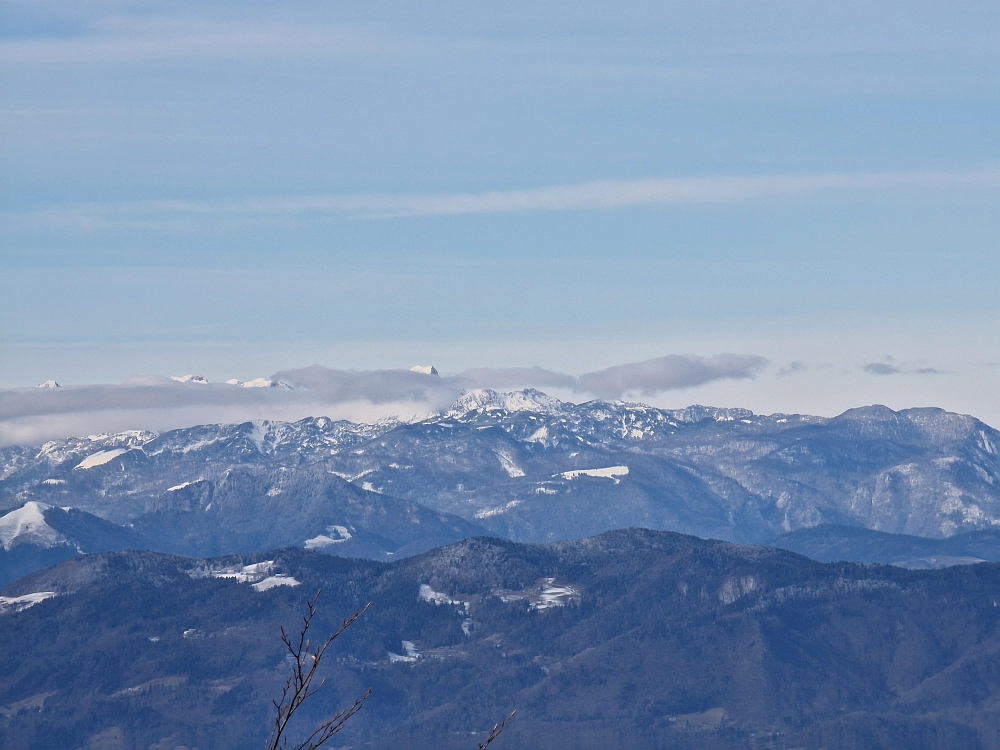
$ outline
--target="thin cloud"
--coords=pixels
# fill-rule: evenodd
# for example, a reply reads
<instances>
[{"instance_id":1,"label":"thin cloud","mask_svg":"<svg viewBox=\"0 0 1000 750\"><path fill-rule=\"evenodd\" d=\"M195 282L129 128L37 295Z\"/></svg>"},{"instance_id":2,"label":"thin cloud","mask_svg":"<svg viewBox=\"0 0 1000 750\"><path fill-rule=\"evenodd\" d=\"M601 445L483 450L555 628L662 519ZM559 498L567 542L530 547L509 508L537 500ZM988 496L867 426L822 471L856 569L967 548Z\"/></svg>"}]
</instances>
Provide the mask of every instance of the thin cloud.
<instances>
[{"instance_id":1,"label":"thin cloud","mask_svg":"<svg viewBox=\"0 0 1000 750\"><path fill-rule=\"evenodd\" d=\"M409 370L384 370L364 371L332 369L316 365L305 368L281 371L274 375L272 379L285 381L306 389L322 402L334 404L355 401L367 401L374 404L381 404L401 401L426 403L433 408L440 409L450 404L461 390L446 379Z\"/></svg>"},{"instance_id":2,"label":"thin cloud","mask_svg":"<svg viewBox=\"0 0 1000 750\"><path fill-rule=\"evenodd\" d=\"M61 225L82 230L183 225L187 223L237 219L261 222L284 222L309 218L373 219L502 214L538 211L612 210L630 207L662 207L704 204L727 204L781 197L796 197L827 190L847 194L898 188L950 188L962 186L989 189L1000 187L1000 169L963 171L886 172L849 174L763 175L589 181L576 184L484 192L420 195L323 195L288 197L268 197L232 202L208 202L167 200L78 205L5 215L7 219Z\"/></svg>"},{"instance_id":3,"label":"thin cloud","mask_svg":"<svg viewBox=\"0 0 1000 750\"><path fill-rule=\"evenodd\" d=\"M887 375L896 374L902 372L901 368L889 362L872 362L864 365L863 370L869 374L880 375Z\"/></svg>"},{"instance_id":4,"label":"thin cloud","mask_svg":"<svg viewBox=\"0 0 1000 750\"><path fill-rule=\"evenodd\" d=\"M649 396L662 391L695 387L718 379L752 379L770 362L761 356L747 355L723 354L715 357L704 358L692 355L669 355L659 358L636 363L624 364L579 376L576 389L592 393L602 398L620 398L627 393L633 392Z\"/></svg>"},{"instance_id":5,"label":"thin cloud","mask_svg":"<svg viewBox=\"0 0 1000 750\"><path fill-rule=\"evenodd\" d=\"M266 24L229 21L181 20L158 18L141 20L116 18L103 21L75 36L17 39L0 42L0 62L11 64L116 64L155 60L182 62L195 58L227 58L242 57L256 59L270 55L285 57L333 57L363 53L384 53L401 49L402 39L373 34L357 28L280 23Z\"/></svg>"},{"instance_id":6,"label":"thin cloud","mask_svg":"<svg viewBox=\"0 0 1000 750\"><path fill-rule=\"evenodd\" d=\"M905 366L899 363L891 356L887 356L882 362L874 362L866 363L862 368L866 373L882 376L900 374L933 375L946 374L942 371L934 368L924 367L917 368Z\"/></svg>"},{"instance_id":7,"label":"thin cloud","mask_svg":"<svg viewBox=\"0 0 1000 750\"><path fill-rule=\"evenodd\" d=\"M780 368L776 374L777 377L786 377L790 375L806 371L809 368L801 361L795 360L797 361L790 362L787 366Z\"/></svg>"}]
</instances>

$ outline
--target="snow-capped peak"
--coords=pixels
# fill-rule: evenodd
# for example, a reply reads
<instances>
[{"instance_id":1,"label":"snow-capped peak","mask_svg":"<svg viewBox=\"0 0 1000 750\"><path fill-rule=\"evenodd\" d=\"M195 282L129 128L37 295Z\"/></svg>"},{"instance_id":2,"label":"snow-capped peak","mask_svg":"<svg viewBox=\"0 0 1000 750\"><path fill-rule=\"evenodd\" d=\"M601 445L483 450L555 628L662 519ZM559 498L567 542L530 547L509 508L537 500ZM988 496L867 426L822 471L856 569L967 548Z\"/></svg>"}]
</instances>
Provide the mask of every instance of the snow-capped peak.
<instances>
[{"instance_id":1,"label":"snow-capped peak","mask_svg":"<svg viewBox=\"0 0 1000 750\"><path fill-rule=\"evenodd\" d=\"M47 389L54 388L58 388L61 386L54 380L49 379L37 385L36 388L43 388Z\"/></svg>"},{"instance_id":2,"label":"snow-capped peak","mask_svg":"<svg viewBox=\"0 0 1000 750\"><path fill-rule=\"evenodd\" d=\"M182 383L189 383L206 384L210 381L203 376L199 375L187 374L189 375L177 376L171 376L171 380L173 380Z\"/></svg>"},{"instance_id":3,"label":"snow-capped peak","mask_svg":"<svg viewBox=\"0 0 1000 750\"><path fill-rule=\"evenodd\" d=\"M50 548L67 542L65 537L46 523L44 515L52 506L34 501L25 503L21 508L10 512L0 518L0 543L6 551L19 544L32 544L45 548Z\"/></svg>"},{"instance_id":4,"label":"snow-capped peak","mask_svg":"<svg viewBox=\"0 0 1000 750\"><path fill-rule=\"evenodd\" d=\"M237 379L226 380L226 384L246 388L278 388L282 390L291 390L292 386L282 381L263 378L258 378L245 382Z\"/></svg>"},{"instance_id":5,"label":"snow-capped peak","mask_svg":"<svg viewBox=\"0 0 1000 750\"><path fill-rule=\"evenodd\" d=\"M445 413L445 417L460 417L474 411L492 411L503 410L512 413L526 411L542 413L556 413L564 407L562 402L534 389L510 392L500 392L489 389L478 389L463 394Z\"/></svg>"},{"instance_id":6,"label":"snow-capped peak","mask_svg":"<svg viewBox=\"0 0 1000 750\"><path fill-rule=\"evenodd\" d=\"M431 365L421 366L422 365L417 365L410 368L410 371L413 372L428 375L439 375L439 374L435 367Z\"/></svg>"}]
</instances>

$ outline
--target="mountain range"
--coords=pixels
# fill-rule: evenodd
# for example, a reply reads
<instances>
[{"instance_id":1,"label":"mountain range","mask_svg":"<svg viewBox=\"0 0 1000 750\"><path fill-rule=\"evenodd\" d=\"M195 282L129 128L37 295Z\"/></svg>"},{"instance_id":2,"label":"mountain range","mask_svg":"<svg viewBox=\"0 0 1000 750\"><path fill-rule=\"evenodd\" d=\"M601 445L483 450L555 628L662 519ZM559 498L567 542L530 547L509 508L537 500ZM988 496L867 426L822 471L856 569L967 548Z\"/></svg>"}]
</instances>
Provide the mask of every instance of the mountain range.
<instances>
[{"instance_id":1,"label":"mountain range","mask_svg":"<svg viewBox=\"0 0 1000 750\"><path fill-rule=\"evenodd\" d=\"M508 393L483 390L467 393L444 412L419 421L358 424L319 417L292 423L268 422L200 426L157 434L133 431L0 449L0 524L17 525L8 515L26 507L65 509L116 525L121 532L104 549L134 547L192 556L250 553L286 546L321 549L341 555L390 560L479 534L532 543L579 538L618 528L645 527L745 543L759 543L802 530L835 526L943 540L977 532L990 537L1000 530L1000 433L975 418L933 409L891 410L880 405L851 410L835 418L789 415L758 416L747 410L703 407L669 410L622 402L565 403L533 390ZM4 553L38 547L38 560L53 559L44 549L88 548L62 533L62 542L5 540ZM986 557L929 549L905 559ZM6 581L32 567L18 562L15 572L0 572ZM868 555L882 547L875 537L866 537L869 551Z\"/></svg>"}]
</instances>

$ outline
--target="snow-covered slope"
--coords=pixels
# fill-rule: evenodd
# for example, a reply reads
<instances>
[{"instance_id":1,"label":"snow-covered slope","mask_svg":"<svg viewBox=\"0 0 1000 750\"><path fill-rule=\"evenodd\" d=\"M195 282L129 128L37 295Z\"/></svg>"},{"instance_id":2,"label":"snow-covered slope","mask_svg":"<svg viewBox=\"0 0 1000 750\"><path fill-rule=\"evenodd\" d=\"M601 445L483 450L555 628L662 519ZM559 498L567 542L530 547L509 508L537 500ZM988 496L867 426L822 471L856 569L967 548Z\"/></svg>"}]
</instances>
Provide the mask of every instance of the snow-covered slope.
<instances>
[{"instance_id":1,"label":"snow-covered slope","mask_svg":"<svg viewBox=\"0 0 1000 750\"><path fill-rule=\"evenodd\" d=\"M0 518L0 545L7 551L18 545L27 544L46 549L59 545L68 543L66 537L47 524L44 513L52 507L43 503L31 501L24 504L21 508L11 511Z\"/></svg>"}]
</instances>

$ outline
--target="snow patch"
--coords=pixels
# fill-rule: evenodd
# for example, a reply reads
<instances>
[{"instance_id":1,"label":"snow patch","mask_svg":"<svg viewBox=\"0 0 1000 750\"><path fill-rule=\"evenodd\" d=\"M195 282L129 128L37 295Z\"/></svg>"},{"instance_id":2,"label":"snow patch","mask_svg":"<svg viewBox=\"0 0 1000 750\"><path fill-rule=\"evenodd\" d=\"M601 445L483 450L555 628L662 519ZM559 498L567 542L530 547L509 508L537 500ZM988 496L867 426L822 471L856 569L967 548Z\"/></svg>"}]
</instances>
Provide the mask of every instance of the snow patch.
<instances>
[{"instance_id":1,"label":"snow patch","mask_svg":"<svg viewBox=\"0 0 1000 750\"><path fill-rule=\"evenodd\" d=\"M980 436L982 440L983 447L986 452L990 454L996 454L997 450L996 448L989 439L985 432L985 431L980 430Z\"/></svg>"},{"instance_id":2,"label":"snow patch","mask_svg":"<svg viewBox=\"0 0 1000 750\"><path fill-rule=\"evenodd\" d=\"M629 474L629 468L626 466L612 466L607 468L575 470L564 472L558 475L565 479L570 480L583 476L612 479L617 485L620 481L617 477L623 476Z\"/></svg>"},{"instance_id":3,"label":"snow patch","mask_svg":"<svg viewBox=\"0 0 1000 750\"><path fill-rule=\"evenodd\" d=\"M47 389L58 388L61 386L54 380L49 379L37 385L36 388L42 388Z\"/></svg>"},{"instance_id":4,"label":"snow patch","mask_svg":"<svg viewBox=\"0 0 1000 750\"><path fill-rule=\"evenodd\" d=\"M191 482L184 482L184 483L167 488L166 492L173 492L181 490L195 483Z\"/></svg>"},{"instance_id":5,"label":"snow patch","mask_svg":"<svg viewBox=\"0 0 1000 750\"><path fill-rule=\"evenodd\" d=\"M237 565L213 567L200 567L188 571L188 575L193 578L204 578L231 579L241 583L249 583L255 591L262 592L278 586L297 586L301 584L294 577L287 575L274 573L274 559L246 565Z\"/></svg>"},{"instance_id":6,"label":"snow patch","mask_svg":"<svg viewBox=\"0 0 1000 750\"><path fill-rule=\"evenodd\" d=\"M114 449L99 451L89 456L73 468L76 470L85 470L106 464L118 457L128 452L128 449L122 448L116 448Z\"/></svg>"},{"instance_id":7,"label":"snow patch","mask_svg":"<svg viewBox=\"0 0 1000 750\"><path fill-rule=\"evenodd\" d=\"M482 510L475 513L475 517L478 519L483 519L492 517L503 514L507 511L520 505L522 501L517 499L495 508Z\"/></svg>"},{"instance_id":8,"label":"snow patch","mask_svg":"<svg viewBox=\"0 0 1000 750\"><path fill-rule=\"evenodd\" d=\"M418 595L419 600L439 605L442 604L458 604L463 603L453 599L448 595L444 593L435 591L432 587L426 584L421 584L419 588Z\"/></svg>"},{"instance_id":9,"label":"snow patch","mask_svg":"<svg viewBox=\"0 0 1000 750\"><path fill-rule=\"evenodd\" d=\"M208 379L203 376L199 375L187 374L189 375L177 376L171 376L171 380L173 380L181 383L185 383L208 384Z\"/></svg>"},{"instance_id":10,"label":"snow patch","mask_svg":"<svg viewBox=\"0 0 1000 750\"><path fill-rule=\"evenodd\" d=\"M502 466L511 478L525 477L525 472L515 463L510 455L504 451L498 451L496 454Z\"/></svg>"},{"instance_id":11,"label":"snow patch","mask_svg":"<svg viewBox=\"0 0 1000 750\"><path fill-rule=\"evenodd\" d=\"M546 444L549 438L549 432L547 426L543 426L537 429L533 434L526 438L526 442L534 442L544 444Z\"/></svg>"},{"instance_id":12,"label":"snow patch","mask_svg":"<svg viewBox=\"0 0 1000 750\"><path fill-rule=\"evenodd\" d=\"M407 662L415 662L422 656L412 641L403 640L401 643L404 651L404 655L388 652L388 656L390 663Z\"/></svg>"},{"instance_id":13,"label":"snow patch","mask_svg":"<svg viewBox=\"0 0 1000 750\"><path fill-rule=\"evenodd\" d=\"M322 534L305 541L304 546L305 549L321 549L345 542L351 539L352 535L345 526L337 525L331 525L326 527L326 534Z\"/></svg>"},{"instance_id":14,"label":"snow patch","mask_svg":"<svg viewBox=\"0 0 1000 750\"><path fill-rule=\"evenodd\" d=\"M67 480L61 479L50 478L42 481L41 484L46 485L65 485Z\"/></svg>"},{"instance_id":15,"label":"snow patch","mask_svg":"<svg viewBox=\"0 0 1000 750\"><path fill-rule=\"evenodd\" d=\"M285 586L294 587L301 584L294 577L280 574L278 575L270 576L252 585L252 587L255 591L262 592L280 586Z\"/></svg>"},{"instance_id":16,"label":"snow patch","mask_svg":"<svg viewBox=\"0 0 1000 750\"><path fill-rule=\"evenodd\" d=\"M520 591L496 590L493 595L508 603L522 601L526 601L531 610L544 610L556 607L561 607L573 602L579 602L581 598L579 591L571 585L558 583L554 577L547 577L539 580L533 587Z\"/></svg>"},{"instance_id":17,"label":"snow patch","mask_svg":"<svg viewBox=\"0 0 1000 750\"><path fill-rule=\"evenodd\" d=\"M410 371L413 372L426 375L439 375L439 374L435 367L431 365L423 366L418 365L410 368Z\"/></svg>"},{"instance_id":18,"label":"snow patch","mask_svg":"<svg viewBox=\"0 0 1000 750\"><path fill-rule=\"evenodd\" d=\"M46 591L28 594L16 597L6 597L0 596L0 614L23 611L45 600L57 596L56 592Z\"/></svg>"}]
</instances>

